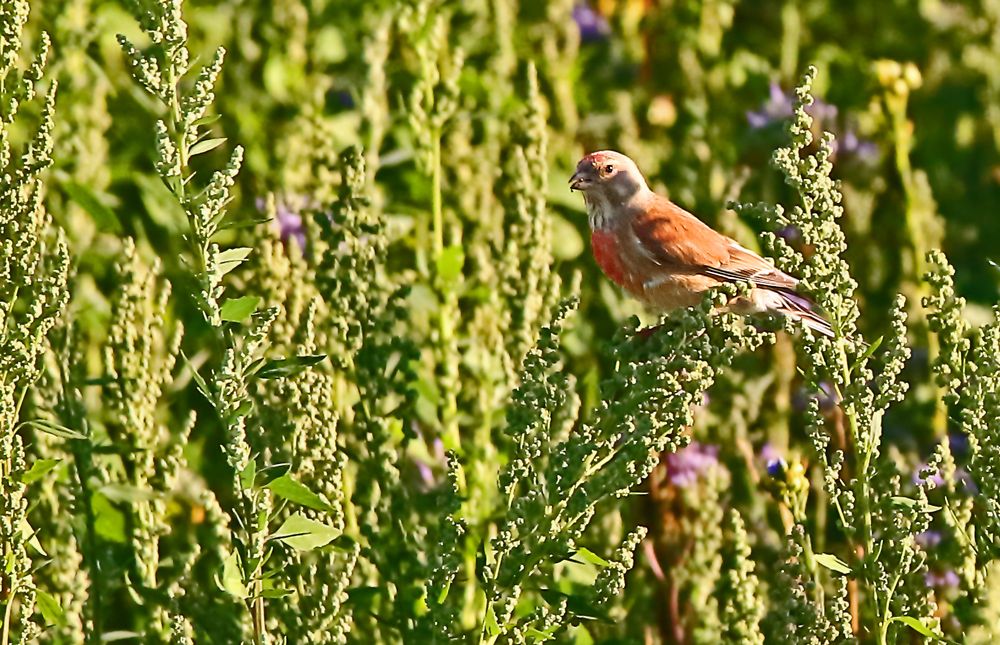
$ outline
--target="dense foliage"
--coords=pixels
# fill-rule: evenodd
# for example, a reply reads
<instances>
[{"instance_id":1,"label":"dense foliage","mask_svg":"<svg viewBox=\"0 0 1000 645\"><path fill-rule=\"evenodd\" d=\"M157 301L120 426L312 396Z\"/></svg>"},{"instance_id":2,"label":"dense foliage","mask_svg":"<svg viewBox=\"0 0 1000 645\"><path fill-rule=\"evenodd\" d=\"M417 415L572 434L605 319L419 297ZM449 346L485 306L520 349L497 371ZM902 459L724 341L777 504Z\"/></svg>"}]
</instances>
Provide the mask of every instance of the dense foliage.
<instances>
[{"instance_id":1,"label":"dense foliage","mask_svg":"<svg viewBox=\"0 0 1000 645\"><path fill-rule=\"evenodd\" d=\"M1000 173L1000 1L630 0L282 0L3 0L0 20L0 642L355 643L674 643L991 642L1000 632L1000 319L996 257ZM831 320L835 338L818 337L785 321L719 313L738 288L710 294L702 305L655 320L603 279L589 256L582 200L565 186L578 157L597 148L616 148L636 159L654 187L794 275Z\"/></svg>"}]
</instances>

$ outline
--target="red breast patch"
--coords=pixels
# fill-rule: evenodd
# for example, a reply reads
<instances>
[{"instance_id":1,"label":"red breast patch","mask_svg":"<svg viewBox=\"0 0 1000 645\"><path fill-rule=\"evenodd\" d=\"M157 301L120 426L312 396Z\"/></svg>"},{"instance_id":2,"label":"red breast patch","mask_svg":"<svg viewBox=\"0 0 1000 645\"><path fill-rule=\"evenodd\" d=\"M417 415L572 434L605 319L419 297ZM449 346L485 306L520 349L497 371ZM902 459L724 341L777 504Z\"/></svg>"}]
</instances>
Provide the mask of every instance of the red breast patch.
<instances>
[{"instance_id":1,"label":"red breast patch","mask_svg":"<svg viewBox=\"0 0 1000 645\"><path fill-rule=\"evenodd\" d=\"M607 277L620 286L625 286L625 271L620 258L617 237L611 231L596 230L591 233L592 251L596 262Z\"/></svg>"}]
</instances>

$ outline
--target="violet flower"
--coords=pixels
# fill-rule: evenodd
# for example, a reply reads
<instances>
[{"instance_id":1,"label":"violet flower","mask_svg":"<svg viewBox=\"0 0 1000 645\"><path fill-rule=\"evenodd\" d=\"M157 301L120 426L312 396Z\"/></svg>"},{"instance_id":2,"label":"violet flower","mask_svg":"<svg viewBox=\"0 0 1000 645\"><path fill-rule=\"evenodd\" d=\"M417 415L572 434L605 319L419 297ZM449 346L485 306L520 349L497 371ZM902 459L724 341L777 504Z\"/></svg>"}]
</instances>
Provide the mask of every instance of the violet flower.
<instances>
[{"instance_id":1,"label":"violet flower","mask_svg":"<svg viewBox=\"0 0 1000 645\"><path fill-rule=\"evenodd\" d=\"M579 30L580 36L582 42L593 42L604 40L610 33L610 27L606 19L586 2L580 2L575 5L572 11L572 16Z\"/></svg>"},{"instance_id":2,"label":"violet flower","mask_svg":"<svg viewBox=\"0 0 1000 645\"><path fill-rule=\"evenodd\" d=\"M747 120L752 129L761 129L775 123L791 118L794 112L794 104L792 95L783 91L778 83L772 82L769 87L769 98L758 111L747 111L746 116ZM833 105L820 100L816 100L805 109L812 117L820 121L830 121L836 118L838 111L837 107Z\"/></svg>"},{"instance_id":3,"label":"violet flower","mask_svg":"<svg viewBox=\"0 0 1000 645\"><path fill-rule=\"evenodd\" d=\"M668 475L671 483L679 487L686 487L696 483L698 477L717 465L718 465L718 447L693 442L684 448L673 453L668 454L666 459Z\"/></svg>"},{"instance_id":4,"label":"violet flower","mask_svg":"<svg viewBox=\"0 0 1000 645\"><path fill-rule=\"evenodd\" d=\"M278 232L283 243L288 244L291 239L295 240L301 251L306 252L306 236L304 222L299 208L292 206L289 200L276 200L276 212L273 224ZM257 208L262 212L266 212L266 201L262 198L257 198L256 203ZM306 202L300 198L299 202Z\"/></svg>"},{"instance_id":5,"label":"violet flower","mask_svg":"<svg viewBox=\"0 0 1000 645\"><path fill-rule=\"evenodd\" d=\"M925 574L925 584L929 587L937 588L941 589L946 588L957 588L960 584L960 579L957 573L953 569L939 572L929 571Z\"/></svg>"},{"instance_id":6,"label":"violet flower","mask_svg":"<svg viewBox=\"0 0 1000 645\"><path fill-rule=\"evenodd\" d=\"M917 534L915 538L916 543L925 550L930 550L938 546L943 541L943 536L940 531L928 530Z\"/></svg>"}]
</instances>

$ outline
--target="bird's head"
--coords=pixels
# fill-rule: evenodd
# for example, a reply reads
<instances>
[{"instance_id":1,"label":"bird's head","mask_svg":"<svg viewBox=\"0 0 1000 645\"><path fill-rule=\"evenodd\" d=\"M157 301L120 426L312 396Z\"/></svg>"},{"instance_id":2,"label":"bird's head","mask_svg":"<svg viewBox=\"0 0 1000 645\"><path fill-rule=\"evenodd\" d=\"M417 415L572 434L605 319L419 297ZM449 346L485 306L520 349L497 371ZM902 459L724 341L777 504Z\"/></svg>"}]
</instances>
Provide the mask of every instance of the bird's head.
<instances>
[{"instance_id":1,"label":"bird's head","mask_svg":"<svg viewBox=\"0 0 1000 645\"><path fill-rule=\"evenodd\" d=\"M649 188L635 163L628 157L620 153L608 150L591 153L581 159L570 181L570 189L583 192L585 196L607 203L624 203L637 193Z\"/></svg>"}]
</instances>

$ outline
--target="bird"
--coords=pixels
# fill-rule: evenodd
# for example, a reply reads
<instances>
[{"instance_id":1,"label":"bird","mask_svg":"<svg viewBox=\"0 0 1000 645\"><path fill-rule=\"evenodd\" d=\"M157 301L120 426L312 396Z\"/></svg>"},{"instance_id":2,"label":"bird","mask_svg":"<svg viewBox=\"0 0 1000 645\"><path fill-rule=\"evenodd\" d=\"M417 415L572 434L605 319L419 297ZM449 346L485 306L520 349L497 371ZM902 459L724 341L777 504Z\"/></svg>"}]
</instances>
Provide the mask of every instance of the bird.
<instances>
[{"instance_id":1,"label":"bird","mask_svg":"<svg viewBox=\"0 0 1000 645\"><path fill-rule=\"evenodd\" d=\"M810 330L829 337L835 336L830 323L810 300L796 291L798 280L776 268L773 263L711 228L691 213L651 190L635 162L623 154L609 149L588 154L580 160L570 180L570 190L582 192L587 210L593 256L604 274L652 311L662 313L699 304L706 291L726 283L747 283L751 285L749 293L734 300L728 306L731 311L748 314L767 312L783 314L799 321Z\"/></svg>"}]
</instances>

